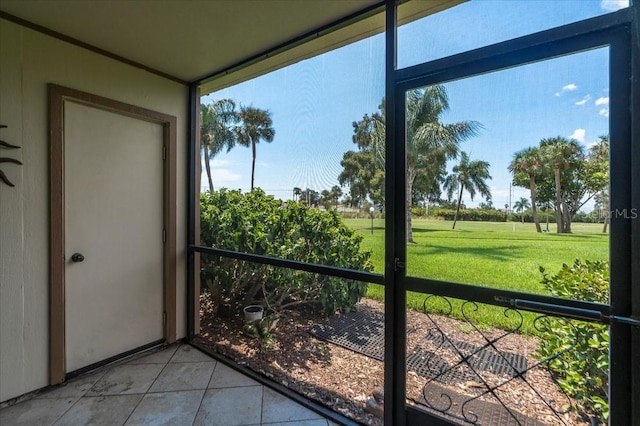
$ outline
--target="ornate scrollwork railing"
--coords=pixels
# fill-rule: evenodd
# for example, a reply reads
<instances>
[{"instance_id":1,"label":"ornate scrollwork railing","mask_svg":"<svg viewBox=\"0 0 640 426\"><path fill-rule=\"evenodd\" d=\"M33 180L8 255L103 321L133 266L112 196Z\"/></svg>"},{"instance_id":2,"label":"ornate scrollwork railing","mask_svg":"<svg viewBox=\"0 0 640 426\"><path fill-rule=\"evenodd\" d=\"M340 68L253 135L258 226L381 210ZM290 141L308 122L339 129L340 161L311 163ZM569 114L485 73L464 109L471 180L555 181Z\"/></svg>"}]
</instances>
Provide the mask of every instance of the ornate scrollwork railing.
<instances>
[{"instance_id":1,"label":"ornate scrollwork railing","mask_svg":"<svg viewBox=\"0 0 640 426\"><path fill-rule=\"evenodd\" d=\"M440 299L438 313L451 317L455 307L447 297L430 295L423 302L423 310L431 324L427 332L427 339L430 343L428 350L421 349L426 360L427 380L422 390L421 398L413 401L418 405L469 424L487 424L487 417L482 417L481 412L487 410L488 404L492 404L501 418L500 424L542 424L511 407L501 394L511 384L517 384L536 397L556 424L567 424L566 414L573 408L572 400L557 386L556 399L552 400L537 388L536 383L526 375L533 370L544 368L555 359L573 350L577 343L577 333L573 333L575 340L560 351L548 356L528 357L502 349L499 344L508 336L521 331L525 323L525 316L517 309L503 308L508 325L501 330L490 333L477 324L473 317L481 308L477 302L461 301L459 314L471 327L474 344L453 338L439 324L437 316L429 306ZM576 330L569 320L540 314L534 317L527 315L527 320L537 332L544 333L551 329L552 324L559 321ZM472 383L472 390L458 391L463 383ZM556 386L558 381L549 373L550 378ZM562 401L557 400L558 395L562 396Z\"/></svg>"}]
</instances>

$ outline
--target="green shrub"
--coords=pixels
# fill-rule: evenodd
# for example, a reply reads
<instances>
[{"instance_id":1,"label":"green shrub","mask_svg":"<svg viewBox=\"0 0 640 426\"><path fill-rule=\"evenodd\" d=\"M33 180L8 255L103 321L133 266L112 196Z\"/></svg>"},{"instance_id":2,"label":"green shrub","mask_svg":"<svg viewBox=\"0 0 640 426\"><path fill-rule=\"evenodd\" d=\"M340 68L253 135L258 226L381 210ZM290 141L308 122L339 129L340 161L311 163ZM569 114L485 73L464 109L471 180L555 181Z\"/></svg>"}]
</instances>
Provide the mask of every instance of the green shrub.
<instances>
[{"instance_id":1,"label":"green shrub","mask_svg":"<svg viewBox=\"0 0 640 426\"><path fill-rule=\"evenodd\" d=\"M507 218L506 212L495 210L471 209L460 209L458 216L458 221L475 221L498 222L506 222ZM435 208L430 210L429 214L447 220L454 220L456 210L454 209Z\"/></svg>"},{"instance_id":2,"label":"green shrub","mask_svg":"<svg viewBox=\"0 0 640 426\"><path fill-rule=\"evenodd\" d=\"M293 201L284 202L267 195L260 188L245 194L238 191L223 190L201 195L201 243L205 246L359 270L372 270L369 252L360 251L361 236L345 225L336 211L321 211ZM323 313L331 314L337 311L348 311L366 292L367 284L356 281L214 256L202 256L202 281L210 293L216 309L223 305L230 305L236 313L240 307L256 302L263 303L272 310L278 311L296 306L309 305L319 308Z\"/></svg>"},{"instance_id":3,"label":"green shrub","mask_svg":"<svg viewBox=\"0 0 640 426\"><path fill-rule=\"evenodd\" d=\"M604 423L608 417L608 358L609 332L606 325L577 321L562 320L548 317L545 322L536 356L539 360L552 358L548 363L548 367L557 378L560 386L568 395L575 398L581 406L580 411L586 415L596 417ZM577 260L570 266L564 264L559 272L552 276L546 274L544 268L539 267L543 276L541 282L553 295L557 296L603 303L608 303L609 281L609 267L606 261L581 262Z\"/></svg>"}]
</instances>

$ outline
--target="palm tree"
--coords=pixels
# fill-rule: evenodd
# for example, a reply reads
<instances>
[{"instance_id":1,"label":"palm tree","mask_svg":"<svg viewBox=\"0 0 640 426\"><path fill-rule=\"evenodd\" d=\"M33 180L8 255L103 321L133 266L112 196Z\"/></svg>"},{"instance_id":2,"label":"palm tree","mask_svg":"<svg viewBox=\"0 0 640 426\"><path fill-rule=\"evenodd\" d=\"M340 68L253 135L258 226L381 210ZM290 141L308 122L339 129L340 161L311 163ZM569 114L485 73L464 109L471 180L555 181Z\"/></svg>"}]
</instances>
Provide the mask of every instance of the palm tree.
<instances>
[{"instance_id":1,"label":"palm tree","mask_svg":"<svg viewBox=\"0 0 640 426\"><path fill-rule=\"evenodd\" d=\"M544 164L541 155L540 150L536 148L527 148L518 152L517 152L508 167L509 171L515 175L519 173L529 178L529 180L532 214L536 229L538 233L542 232L537 210L536 201L537 192L536 189L536 177L540 175L543 169Z\"/></svg>"},{"instance_id":2,"label":"palm tree","mask_svg":"<svg viewBox=\"0 0 640 426\"><path fill-rule=\"evenodd\" d=\"M463 191L466 189L472 201L477 191L486 199L491 199L490 190L485 180L491 179L489 172L490 163L484 161L470 161L469 156L466 152L461 152L461 156L460 163L452 168L452 173L447 176L444 181L444 187L450 200L454 191L458 189L458 195L457 206L452 229L455 229L462 198Z\"/></svg>"},{"instance_id":3,"label":"palm tree","mask_svg":"<svg viewBox=\"0 0 640 426\"><path fill-rule=\"evenodd\" d=\"M562 180L562 172L570 168L575 161L576 158L582 156L583 150L579 143L575 140L558 136L553 138L545 138L540 141L540 147L542 156L547 164L551 167L554 173L555 191L555 212L557 229L557 233L567 233L571 232L570 225L570 216L569 209L563 195Z\"/></svg>"},{"instance_id":4,"label":"palm tree","mask_svg":"<svg viewBox=\"0 0 640 426\"><path fill-rule=\"evenodd\" d=\"M405 205L407 233L407 242L414 243L411 222L411 201L414 182L419 174L425 176L427 181L436 182L446 164L446 161L457 157L460 143L478 134L481 125L474 121L464 121L448 124L440 123L441 116L449 109L449 102L446 88L442 85L434 85L407 93L406 118L406 200ZM375 114L373 125L374 131L371 137L372 150L376 159L384 163L384 134L385 128L384 117ZM384 100L381 108L384 112Z\"/></svg>"},{"instance_id":5,"label":"palm tree","mask_svg":"<svg viewBox=\"0 0 640 426\"><path fill-rule=\"evenodd\" d=\"M251 192L254 188L256 153L256 147L260 140L264 140L267 142L272 142L275 135L275 131L272 126L272 119L268 110L264 110L250 106L246 107L242 106L238 115L243 124L235 127L235 131L238 143L244 146L250 146L252 149L252 162L251 185Z\"/></svg>"},{"instance_id":6,"label":"palm tree","mask_svg":"<svg viewBox=\"0 0 640 426\"><path fill-rule=\"evenodd\" d=\"M516 201L514 205L515 210L522 213L521 217L523 225L524 223L524 211L530 207L531 207L527 198L521 197L520 200Z\"/></svg>"},{"instance_id":7,"label":"palm tree","mask_svg":"<svg viewBox=\"0 0 640 426\"><path fill-rule=\"evenodd\" d=\"M210 192L213 192L213 185L210 164L210 160L218 154L226 146L228 151L232 147L235 141L235 135L232 130L232 126L238 119L235 102L230 99L222 99L208 105L201 104L200 139L201 147L203 154Z\"/></svg>"},{"instance_id":8,"label":"palm tree","mask_svg":"<svg viewBox=\"0 0 640 426\"><path fill-rule=\"evenodd\" d=\"M294 187L293 190L294 201L298 201L299 199L299 197L302 193L302 189L298 187Z\"/></svg>"},{"instance_id":9,"label":"palm tree","mask_svg":"<svg viewBox=\"0 0 640 426\"><path fill-rule=\"evenodd\" d=\"M441 115L449 109L448 95L444 85L433 85L422 90L410 91L407 96L406 136L407 166L406 202L408 242L413 242L411 223L411 200L413 185L419 169L423 172L427 172L434 181L437 177L439 169L449 160L457 157L459 144L465 140L476 135L481 125L474 121L463 121L446 125L440 122Z\"/></svg>"}]
</instances>

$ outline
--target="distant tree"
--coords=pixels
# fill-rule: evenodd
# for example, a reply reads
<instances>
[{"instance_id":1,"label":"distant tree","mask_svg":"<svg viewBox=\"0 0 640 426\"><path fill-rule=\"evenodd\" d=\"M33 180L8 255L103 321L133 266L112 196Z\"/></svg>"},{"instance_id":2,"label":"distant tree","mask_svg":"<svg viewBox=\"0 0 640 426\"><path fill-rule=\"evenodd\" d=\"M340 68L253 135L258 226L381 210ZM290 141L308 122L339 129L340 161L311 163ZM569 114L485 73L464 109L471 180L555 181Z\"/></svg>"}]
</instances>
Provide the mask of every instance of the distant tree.
<instances>
[{"instance_id":1,"label":"distant tree","mask_svg":"<svg viewBox=\"0 0 640 426\"><path fill-rule=\"evenodd\" d=\"M591 168L594 174L601 173L601 178L606 180L606 185L602 188L600 192L595 195L596 200L596 204L599 204L601 209L604 213L604 221L602 233L606 233L608 225L610 221L610 214L609 195L610 191L609 174L609 139L608 135L599 136L599 140L590 149L589 157Z\"/></svg>"},{"instance_id":2,"label":"distant tree","mask_svg":"<svg viewBox=\"0 0 640 426\"><path fill-rule=\"evenodd\" d=\"M244 146L252 147L252 153L251 192L254 188L256 155L256 146L262 140L269 142L273 141L275 133L270 112L268 110L264 110L250 106L246 107L242 106L238 115L241 121L240 125L235 127L235 131L238 143Z\"/></svg>"},{"instance_id":3,"label":"distant tree","mask_svg":"<svg viewBox=\"0 0 640 426\"><path fill-rule=\"evenodd\" d=\"M542 232L537 211L537 202L536 179L540 177L544 171L544 162L539 149L530 147L518 152L514 154L514 157L508 167L509 171L514 174L514 185L519 186L528 187L530 191L532 214L536 229L538 233Z\"/></svg>"},{"instance_id":4,"label":"distant tree","mask_svg":"<svg viewBox=\"0 0 640 426\"><path fill-rule=\"evenodd\" d=\"M330 194L332 200L334 204L334 207L337 208L339 199L343 194L343 192L340 186L335 185L331 187Z\"/></svg>"},{"instance_id":5,"label":"distant tree","mask_svg":"<svg viewBox=\"0 0 640 426\"><path fill-rule=\"evenodd\" d=\"M540 149L545 161L552 171L555 191L554 207L555 211L557 231L559 233L567 233L571 232L571 228L570 215L567 196L568 188L579 169L583 158L583 149L576 140L558 136L553 138L545 138L540 141ZM563 174L565 178L563 183Z\"/></svg>"},{"instance_id":6,"label":"distant tree","mask_svg":"<svg viewBox=\"0 0 640 426\"><path fill-rule=\"evenodd\" d=\"M524 211L531 207L531 204L530 204L528 199L523 197L522 196L519 200L514 203L514 208L516 211L521 213L521 218L523 225L524 223Z\"/></svg>"},{"instance_id":7,"label":"distant tree","mask_svg":"<svg viewBox=\"0 0 640 426\"><path fill-rule=\"evenodd\" d=\"M556 232L561 233L570 233L573 218L586 203L597 195L601 196L606 193L608 182L608 138L602 137L598 144L586 154L581 146L576 140L559 137L541 139L536 149L543 164L535 178L535 202L531 205L551 206L554 211L556 222ZM514 183L519 186L527 186L527 178L525 173L514 173Z\"/></svg>"},{"instance_id":8,"label":"distant tree","mask_svg":"<svg viewBox=\"0 0 640 426\"><path fill-rule=\"evenodd\" d=\"M318 207L318 205L320 201L320 194L316 191L308 188L301 192L300 199L305 202L306 202L308 206L313 207Z\"/></svg>"},{"instance_id":9,"label":"distant tree","mask_svg":"<svg viewBox=\"0 0 640 426\"><path fill-rule=\"evenodd\" d=\"M466 152L462 152L459 164L453 167L452 173L447 176L444 181L444 186L450 200L455 190L458 190L458 200L452 229L456 229L455 228L464 190L468 192L472 201L477 191L488 201L491 197L489 186L487 185L486 180L491 178L489 171L490 164L485 161L470 161L469 156Z\"/></svg>"},{"instance_id":10,"label":"distant tree","mask_svg":"<svg viewBox=\"0 0 640 426\"><path fill-rule=\"evenodd\" d=\"M332 206L333 202L330 191L325 189L321 191L320 196L319 204L322 205L325 210L330 210L331 206Z\"/></svg>"},{"instance_id":11,"label":"distant tree","mask_svg":"<svg viewBox=\"0 0 640 426\"><path fill-rule=\"evenodd\" d=\"M485 202L483 202L479 203L479 209L484 210L495 210L495 209L491 200L487 200L486 204Z\"/></svg>"},{"instance_id":12,"label":"distant tree","mask_svg":"<svg viewBox=\"0 0 640 426\"><path fill-rule=\"evenodd\" d=\"M294 187L293 189L293 193L294 199L295 201L299 201L299 198L302 192L302 189L298 187Z\"/></svg>"},{"instance_id":13,"label":"distant tree","mask_svg":"<svg viewBox=\"0 0 640 426\"><path fill-rule=\"evenodd\" d=\"M200 141L210 192L214 191L210 164L210 160L218 154L225 148L229 151L235 142L235 135L232 129L233 125L238 121L235 102L230 99L222 99L208 105L201 104L200 129Z\"/></svg>"},{"instance_id":14,"label":"distant tree","mask_svg":"<svg viewBox=\"0 0 640 426\"><path fill-rule=\"evenodd\" d=\"M359 206L371 194L372 180L376 172L376 169L371 152L366 151L349 151L344 154L340 164L344 168L338 177L339 184L349 187L350 197L350 203L355 207Z\"/></svg>"},{"instance_id":15,"label":"distant tree","mask_svg":"<svg viewBox=\"0 0 640 426\"><path fill-rule=\"evenodd\" d=\"M465 121L449 124L441 123L442 115L449 110L449 101L445 87L441 85L434 85L426 88L411 91L407 93L406 132L406 210L407 241L414 243L411 222L411 201L414 195L414 184L421 190L420 199L428 198L435 199L440 196L439 185L446 174L446 162L457 157L460 143L477 134L481 126L476 121ZM354 123L354 140L363 156L361 162L366 164L367 170L360 170L361 181L364 187L355 190L350 186L351 195L364 193L384 195L382 188L385 158L385 133L386 129L384 112L385 102L383 98L378 112L371 115L365 115L361 121ZM351 151L345 154L343 161L348 157L350 161L347 165L354 166L355 153ZM348 176L356 176L353 170L349 170ZM384 204L377 201L371 196L373 203ZM377 194L373 189L375 184L378 189Z\"/></svg>"}]
</instances>

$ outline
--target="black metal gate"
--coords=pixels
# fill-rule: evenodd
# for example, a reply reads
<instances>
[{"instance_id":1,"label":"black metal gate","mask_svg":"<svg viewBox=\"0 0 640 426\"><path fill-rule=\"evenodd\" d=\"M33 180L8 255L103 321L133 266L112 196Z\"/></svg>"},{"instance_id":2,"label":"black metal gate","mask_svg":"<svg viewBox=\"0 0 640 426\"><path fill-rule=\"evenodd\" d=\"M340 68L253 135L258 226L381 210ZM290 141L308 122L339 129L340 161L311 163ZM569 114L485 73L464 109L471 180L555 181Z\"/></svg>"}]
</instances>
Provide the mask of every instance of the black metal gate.
<instances>
[{"instance_id":1,"label":"black metal gate","mask_svg":"<svg viewBox=\"0 0 640 426\"><path fill-rule=\"evenodd\" d=\"M487 424L494 425L571 424L568 415L574 402L564 394L550 398L539 391L539 373L568 353L578 357L582 323L600 325L610 333L609 360L609 384L610 424L632 424L634 419L630 373L637 378L638 372L632 369L632 359L638 359L638 349L631 342L637 342L640 322L632 316L632 300L639 295L632 288L632 270L639 261L632 262L632 239L632 214L612 215L610 235L610 302L602 303L530 294L412 276L407 271L406 185L407 149L405 145L407 93L412 90L606 46L609 50L609 86L611 94L610 143L610 159L611 211L633 213L633 187L638 193L637 182L632 182L632 162L637 162L637 140L632 144L632 104L630 83L632 74L630 42L635 10L630 9L403 69L396 70L396 28L395 1L387 4L387 130L387 147L386 152L387 192L385 297L386 301L386 359L385 392L385 424ZM540 356L533 363L505 347L504 342L527 325L542 333L560 323L575 337L561 350ZM423 310L429 325L422 331L423 341L417 346L407 346L407 292L424 293ZM500 331L487 332L473 320L473 312L500 309L507 321ZM451 334L440 324L442 315L459 317L469 327L465 341ZM411 394L408 380L412 370L416 371L416 359L421 361L422 389L418 395ZM505 398L508 389L517 382L526 390L519 405ZM529 417L526 411L536 404L549 413L544 423Z\"/></svg>"}]
</instances>

